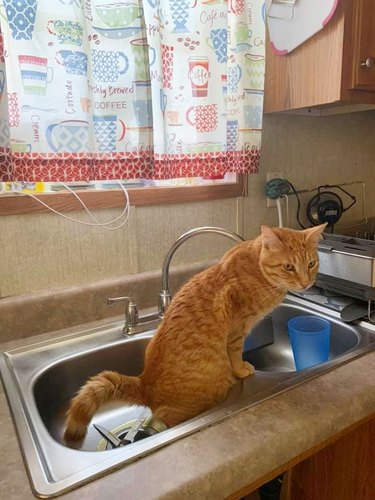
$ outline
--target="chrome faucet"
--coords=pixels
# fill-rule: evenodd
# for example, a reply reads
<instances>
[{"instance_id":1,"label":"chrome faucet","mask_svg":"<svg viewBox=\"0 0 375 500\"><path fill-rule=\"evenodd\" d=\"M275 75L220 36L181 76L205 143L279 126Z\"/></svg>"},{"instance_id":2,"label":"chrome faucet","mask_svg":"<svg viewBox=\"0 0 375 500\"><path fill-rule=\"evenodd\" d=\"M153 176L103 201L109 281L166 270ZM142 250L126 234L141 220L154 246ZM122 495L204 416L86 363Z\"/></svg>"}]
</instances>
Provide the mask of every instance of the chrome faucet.
<instances>
[{"instance_id":1,"label":"chrome faucet","mask_svg":"<svg viewBox=\"0 0 375 500\"><path fill-rule=\"evenodd\" d=\"M128 334L132 327L138 326L138 311L137 306L134 300L130 297L111 297L107 298L107 302L110 306L117 303L122 302L126 302L125 314L125 318L123 330L123 334Z\"/></svg>"},{"instance_id":2,"label":"chrome faucet","mask_svg":"<svg viewBox=\"0 0 375 500\"><path fill-rule=\"evenodd\" d=\"M150 329L157 328L161 320L157 312L156 312L139 317L138 313L138 309L135 301L130 297L111 297L107 298L107 302L110 306L117 303L124 302L126 303L125 309L124 324L122 331L124 335L130 336L134 334L144 332L144 326L148 325Z\"/></svg>"},{"instance_id":3,"label":"chrome faucet","mask_svg":"<svg viewBox=\"0 0 375 500\"><path fill-rule=\"evenodd\" d=\"M159 295L159 318L163 318L166 311L171 301L172 297L169 287L169 269L172 257L177 249L187 240L196 235L208 233L215 233L229 238L238 243L245 240L238 234L220 227L205 226L193 229L183 234L177 239L168 252L163 263L162 276L162 289Z\"/></svg>"},{"instance_id":4,"label":"chrome faucet","mask_svg":"<svg viewBox=\"0 0 375 500\"><path fill-rule=\"evenodd\" d=\"M134 300L130 297L111 297L107 299L108 305L112 305L121 302L126 302L125 315L125 320L123 330L124 335L132 335L144 331L143 327L147 324L151 327L157 327L164 315L171 301L172 297L169 287L169 271L171 260L176 250L187 240L196 235L208 233L215 233L229 238L238 243L245 240L236 233L219 227L204 226L190 230L179 237L171 247L166 256L163 264L162 275L162 289L159 295L159 303L158 312L143 316L139 319L138 314L137 306Z\"/></svg>"}]
</instances>

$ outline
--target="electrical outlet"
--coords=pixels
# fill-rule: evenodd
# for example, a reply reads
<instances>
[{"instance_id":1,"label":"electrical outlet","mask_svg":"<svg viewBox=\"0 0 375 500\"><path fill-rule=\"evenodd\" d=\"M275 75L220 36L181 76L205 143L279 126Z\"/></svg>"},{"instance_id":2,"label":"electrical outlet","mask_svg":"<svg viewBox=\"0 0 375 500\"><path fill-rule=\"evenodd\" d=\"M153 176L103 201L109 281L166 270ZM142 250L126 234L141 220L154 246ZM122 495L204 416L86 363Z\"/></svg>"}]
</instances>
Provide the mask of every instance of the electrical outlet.
<instances>
[{"instance_id":1,"label":"electrical outlet","mask_svg":"<svg viewBox=\"0 0 375 500\"><path fill-rule=\"evenodd\" d=\"M273 179L278 178L284 178L284 176L282 172L267 172L267 174L266 178L267 182ZM267 201L267 206L268 208L272 207L276 207L276 200L273 200L267 197L266 199ZM285 200L283 197L281 201L282 206L285 205Z\"/></svg>"}]
</instances>

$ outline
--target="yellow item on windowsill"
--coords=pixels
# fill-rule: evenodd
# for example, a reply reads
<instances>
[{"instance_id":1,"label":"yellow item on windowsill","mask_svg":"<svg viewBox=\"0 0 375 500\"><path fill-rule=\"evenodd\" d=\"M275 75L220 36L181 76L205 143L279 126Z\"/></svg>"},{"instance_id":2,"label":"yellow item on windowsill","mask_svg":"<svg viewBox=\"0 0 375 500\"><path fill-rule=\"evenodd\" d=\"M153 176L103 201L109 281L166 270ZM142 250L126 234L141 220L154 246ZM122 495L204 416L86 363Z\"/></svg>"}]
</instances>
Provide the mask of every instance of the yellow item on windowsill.
<instances>
[{"instance_id":1,"label":"yellow item on windowsill","mask_svg":"<svg viewBox=\"0 0 375 500\"><path fill-rule=\"evenodd\" d=\"M36 183L28 182L3 182L3 190L6 192L16 192L31 193L31 194L43 192L45 189L44 182L34 182Z\"/></svg>"}]
</instances>

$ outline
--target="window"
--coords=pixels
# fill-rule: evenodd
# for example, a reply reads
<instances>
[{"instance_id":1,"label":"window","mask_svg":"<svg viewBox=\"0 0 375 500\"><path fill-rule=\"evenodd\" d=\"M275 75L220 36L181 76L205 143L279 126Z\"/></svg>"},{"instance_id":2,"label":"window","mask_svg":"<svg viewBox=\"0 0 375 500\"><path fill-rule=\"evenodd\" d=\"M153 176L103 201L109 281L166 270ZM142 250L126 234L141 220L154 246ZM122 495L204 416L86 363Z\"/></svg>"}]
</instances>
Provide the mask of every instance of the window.
<instances>
[{"instance_id":1,"label":"window","mask_svg":"<svg viewBox=\"0 0 375 500\"><path fill-rule=\"evenodd\" d=\"M184 185L181 179L176 180L154 181L152 185L140 186L134 183L132 188L130 181L126 182L131 205L139 206L209 200L232 197L237 197L245 195L247 191L246 174L228 174L222 179L215 180L189 179ZM115 187L115 182L111 182L110 186L103 187L100 183L93 183L93 186L77 189L76 192L89 209L120 207L124 205L124 195L121 189ZM11 191L5 191L3 185L3 190L0 194L0 216L36 213L40 213L48 211L46 207L30 196L21 196ZM57 188L57 185L48 186L49 190L32 193L53 209L59 211L77 210L82 208L72 194L65 190L52 190Z\"/></svg>"}]
</instances>

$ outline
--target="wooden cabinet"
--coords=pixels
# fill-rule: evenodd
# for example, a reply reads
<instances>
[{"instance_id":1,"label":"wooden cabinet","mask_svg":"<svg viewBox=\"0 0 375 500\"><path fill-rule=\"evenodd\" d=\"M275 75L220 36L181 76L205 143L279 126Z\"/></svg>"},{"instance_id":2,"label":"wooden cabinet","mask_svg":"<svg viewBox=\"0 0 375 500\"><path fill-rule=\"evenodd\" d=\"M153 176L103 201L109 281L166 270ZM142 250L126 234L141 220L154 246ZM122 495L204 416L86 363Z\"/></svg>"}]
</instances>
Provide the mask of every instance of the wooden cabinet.
<instances>
[{"instance_id":1,"label":"wooden cabinet","mask_svg":"<svg viewBox=\"0 0 375 500\"><path fill-rule=\"evenodd\" d=\"M281 466L276 472L271 473L227 498L226 500L260 500L258 488L283 473L282 487L279 500L373 500L375 496L375 416L370 420L357 424L349 430L340 433L340 437L334 436L314 449L306 452Z\"/></svg>"},{"instance_id":2,"label":"wooden cabinet","mask_svg":"<svg viewBox=\"0 0 375 500\"><path fill-rule=\"evenodd\" d=\"M340 0L332 20L319 32L289 54L281 56L274 53L267 41L266 75L264 113L311 109L319 111L339 109L346 105L354 109L371 109L375 104L375 0Z\"/></svg>"},{"instance_id":3,"label":"wooden cabinet","mask_svg":"<svg viewBox=\"0 0 375 500\"><path fill-rule=\"evenodd\" d=\"M348 434L332 444L295 466L290 472L288 500L373 500L375 496L375 419Z\"/></svg>"},{"instance_id":4,"label":"wooden cabinet","mask_svg":"<svg viewBox=\"0 0 375 500\"><path fill-rule=\"evenodd\" d=\"M375 91L375 2L372 0L358 0L353 2L355 5L355 10L353 18L354 26L354 44L353 57L352 80L352 89Z\"/></svg>"}]
</instances>

